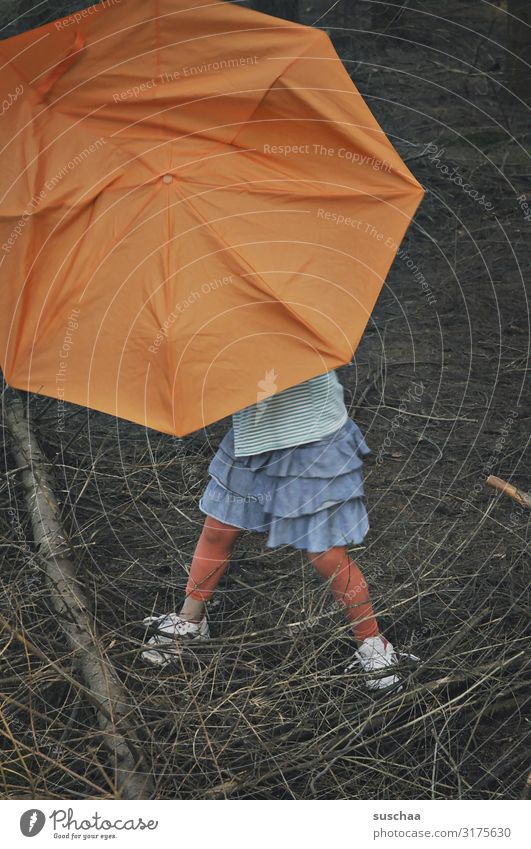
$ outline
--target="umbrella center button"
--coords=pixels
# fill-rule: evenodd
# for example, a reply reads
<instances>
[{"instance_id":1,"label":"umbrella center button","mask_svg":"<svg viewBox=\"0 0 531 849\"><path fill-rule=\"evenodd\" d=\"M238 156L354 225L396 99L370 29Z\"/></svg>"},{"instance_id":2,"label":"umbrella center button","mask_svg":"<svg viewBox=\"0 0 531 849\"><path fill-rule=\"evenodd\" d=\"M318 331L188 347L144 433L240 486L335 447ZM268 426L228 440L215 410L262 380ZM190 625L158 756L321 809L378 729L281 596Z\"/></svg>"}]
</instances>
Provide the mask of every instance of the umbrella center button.
<instances>
[{"instance_id":1,"label":"umbrella center button","mask_svg":"<svg viewBox=\"0 0 531 849\"><path fill-rule=\"evenodd\" d=\"M162 178L162 180L163 182L168 184L172 182L173 178L174 177L170 174L164 174Z\"/></svg>"}]
</instances>

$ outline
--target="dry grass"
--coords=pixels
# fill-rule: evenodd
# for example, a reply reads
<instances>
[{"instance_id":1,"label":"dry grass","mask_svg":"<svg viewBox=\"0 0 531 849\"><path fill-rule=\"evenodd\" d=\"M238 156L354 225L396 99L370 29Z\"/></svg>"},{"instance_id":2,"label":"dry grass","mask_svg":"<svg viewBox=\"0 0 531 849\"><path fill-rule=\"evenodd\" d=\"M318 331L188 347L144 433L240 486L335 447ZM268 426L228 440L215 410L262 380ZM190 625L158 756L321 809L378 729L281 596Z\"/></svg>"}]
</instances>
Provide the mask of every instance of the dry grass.
<instances>
[{"instance_id":1,"label":"dry grass","mask_svg":"<svg viewBox=\"0 0 531 849\"><path fill-rule=\"evenodd\" d=\"M525 631L528 621L521 557L487 575L478 569L459 576L449 564L415 564L410 576L393 585L393 576L368 571L368 580L381 588L377 595L382 622L395 623L399 645L422 654L421 667L403 669L409 683L403 693L379 702L365 693L359 676L341 672L354 648L345 623L330 603L326 588L293 550L262 551L260 536L246 534L210 610L213 641L185 654L173 668L159 673L138 658L146 632L140 622L147 612L177 608L197 528L196 488L205 481L210 449L197 438L181 443L120 423L110 445L108 417L80 413L69 421L85 423L65 457L55 464L56 479L86 590L93 602L99 635L135 704L133 724L156 781L156 798L218 797L247 798L516 798L522 791L526 767L524 714L529 684ZM3 528L2 614L25 637L23 642L4 629L1 655L3 744L1 776L3 798L95 798L114 795L107 756L96 733L93 710L75 685L76 671L40 577L42 565L23 539L27 532L16 474L10 474L2 494L13 510ZM38 430L52 458L53 404L33 398ZM439 615L427 621L418 610L428 602ZM478 523L491 521L493 501L487 511L478 511Z\"/></svg>"}]
</instances>

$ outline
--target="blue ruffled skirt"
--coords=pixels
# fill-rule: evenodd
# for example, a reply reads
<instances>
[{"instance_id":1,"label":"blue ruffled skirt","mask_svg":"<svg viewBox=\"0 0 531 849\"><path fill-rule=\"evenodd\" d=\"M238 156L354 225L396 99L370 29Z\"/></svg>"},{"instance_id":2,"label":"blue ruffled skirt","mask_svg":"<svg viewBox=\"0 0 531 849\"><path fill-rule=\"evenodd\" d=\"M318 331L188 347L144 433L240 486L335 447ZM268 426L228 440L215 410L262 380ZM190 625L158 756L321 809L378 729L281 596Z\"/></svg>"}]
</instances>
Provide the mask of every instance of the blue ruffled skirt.
<instances>
[{"instance_id":1,"label":"blue ruffled skirt","mask_svg":"<svg viewBox=\"0 0 531 849\"><path fill-rule=\"evenodd\" d=\"M208 468L210 479L199 503L201 511L227 524L249 530L268 533L266 547L271 548L286 545L312 552L320 552L336 546L361 543L369 528L363 488L363 457L370 453L361 430L349 417L343 426L324 438L294 447L278 449L242 457L235 457L232 426L224 437Z\"/></svg>"}]
</instances>

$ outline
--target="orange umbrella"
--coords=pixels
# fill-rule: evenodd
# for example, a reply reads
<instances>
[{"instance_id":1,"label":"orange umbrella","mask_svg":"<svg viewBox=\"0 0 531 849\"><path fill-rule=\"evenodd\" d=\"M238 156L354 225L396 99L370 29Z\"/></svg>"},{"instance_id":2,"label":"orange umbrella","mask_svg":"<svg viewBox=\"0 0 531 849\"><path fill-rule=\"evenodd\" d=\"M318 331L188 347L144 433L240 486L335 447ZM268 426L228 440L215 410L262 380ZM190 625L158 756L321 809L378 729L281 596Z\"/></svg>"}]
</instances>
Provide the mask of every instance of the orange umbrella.
<instances>
[{"instance_id":1,"label":"orange umbrella","mask_svg":"<svg viewBox=\"0 0 531 849\"><path fill-rule=\"evenodd\" d=\"M0 194L1 362L9 385L97 409L169 433L184 435L285 388L348 362L356 349L394 257L424 192L383 132L347 74L326 33L215 0L109 0L0 43L1 85Z\"/></svg>"}]
</instances>

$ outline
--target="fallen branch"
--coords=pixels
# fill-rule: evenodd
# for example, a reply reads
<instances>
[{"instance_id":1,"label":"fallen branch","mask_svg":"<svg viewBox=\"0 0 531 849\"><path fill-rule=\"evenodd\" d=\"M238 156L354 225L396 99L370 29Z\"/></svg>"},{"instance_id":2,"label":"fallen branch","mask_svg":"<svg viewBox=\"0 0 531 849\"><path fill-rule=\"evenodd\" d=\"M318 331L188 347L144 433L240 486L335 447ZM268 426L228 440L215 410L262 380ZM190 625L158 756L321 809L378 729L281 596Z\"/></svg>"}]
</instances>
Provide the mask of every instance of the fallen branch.
<instances>
[{"instance_id":1,"label":"fallen branch","mask_svg":"<svg viewBox=\"0 0 531 849\"><path fill-rule=\"evenodd\" d=\"M150 774L145 768L138 750L129 740L135 737L125 720L133 709L117 673L106 655L94 628L92 614L69 556L69 545L59 517L59 510L46 469L46 461L27 418L19 394L9 392L9 397L6 392L5 419L12 438L12 451L18 467L22 467L22 481L25 492L27 507L31 520L35 545L45 564L45 572L54 609L85 685L78 685L96 708L97 721L105 747L112 756L116 789L120 798L127 799L151 798L153 790ZM53 667L63 675L62 671L54 662Z\"/></svg>"}]
</instances>

